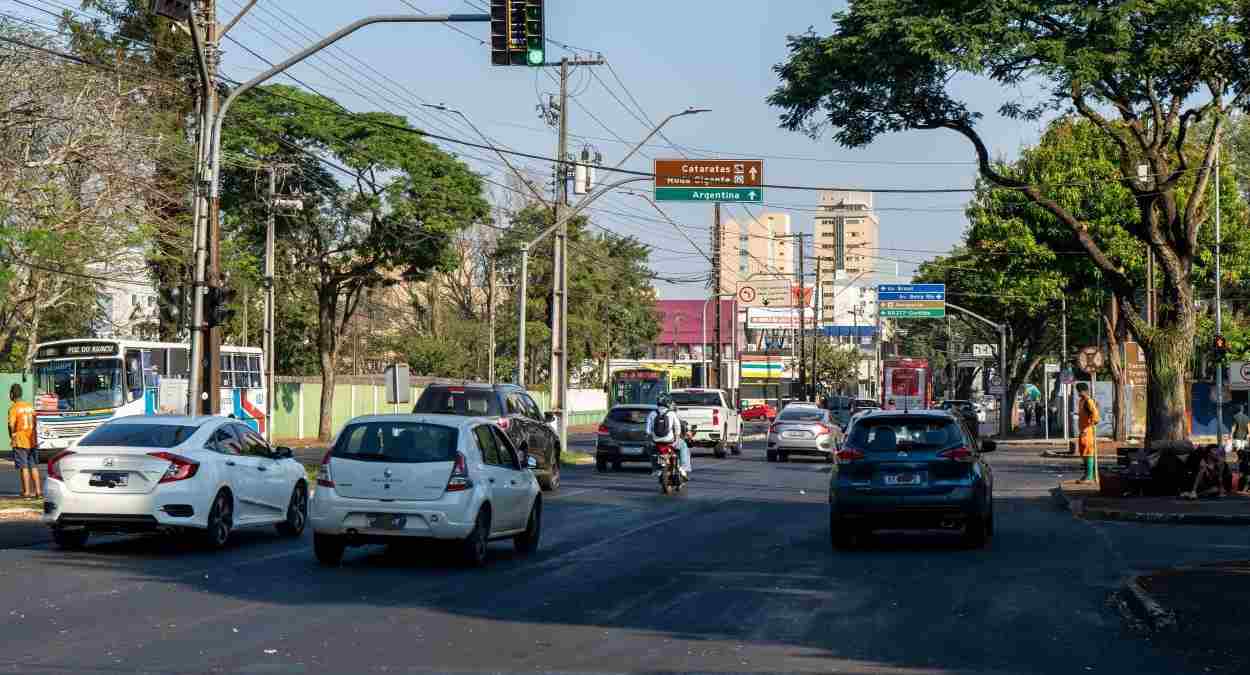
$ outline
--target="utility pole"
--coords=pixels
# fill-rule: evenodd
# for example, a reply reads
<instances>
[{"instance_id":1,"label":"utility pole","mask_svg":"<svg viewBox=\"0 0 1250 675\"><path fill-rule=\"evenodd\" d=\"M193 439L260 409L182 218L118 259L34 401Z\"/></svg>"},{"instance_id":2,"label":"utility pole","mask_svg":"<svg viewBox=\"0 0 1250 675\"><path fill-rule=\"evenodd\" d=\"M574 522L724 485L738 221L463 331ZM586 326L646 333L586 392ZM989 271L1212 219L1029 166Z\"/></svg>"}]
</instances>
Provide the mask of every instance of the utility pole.
<instances>
[{"instance_id":1,"label":"utility pole","mask_svg":"<svg viewBox=\"0 0 1250 675\"><path fill-rule=\"evenodd\" d=\"M203 349L203 369L200 413L207 415L217 415L221 410L221 343L222 331L215 320L211 319L200 326ZM210 298L219 297L223 282L221 275L220 248L221 243L220 216L220 198L218 190L210 190L204 228L206 255L206 264L199 291ZM205 44L205 56L210 74L215 78L220 64L219 41L219 26L216 19L216 0L206 0L202 3L204 8ZM216 86L209 86L205 109L209 115L205 120L214 120L217 116L220 103ZM211 317L216 315L216 306L205 306L204 310Z\"/></svg>"},{"instance_id":2,"label":"utility pole","mask_svg":"<svg viewBox=\"0 0 1250 675\"><path fill-rule=\"evenodd\" d=\"M1222 335L1222 294L1221 261L1221 201L1220 197L1221 171L1220 143L1217 142L1215 150L1215 261L1215 302L1216 336ZM1224 404L1223 379L1224 362L1222 358L1216 358L1216 401L1217 443L1222 449L1223 445Z\"/></svg>"},{"instance_id":3,"label":"utility pole","mask_svg":"<svg viewBox=\"0 0 1250 675\"><path fill-rule=\"evenodd\" d=\"M495 252L491 251L488 261L488 275L487 311L489 328L488 351L488 382L493 385L496 381L496 289L497 285Z\"/></svg>"},{"instance_id":4,"label":"utility pole","mask_svg":"<svg viewBox=\"0 0 1250 675\"><path fill-rule=\"evenodd\" d=\"M822 257L816 254L815 259L816 270L815 283L813 290L813 296L816 307L814 318L812 351L811 358L811 374L813 395L812 400L817 401L815 393L818 382L818 347L822 334L823 327L822 322L823 302L822 293L824 288L821 284L822 262ZM858 351L858 343L855 347Z\"/></svg>"},{"instance_id":5,"label":"utility pole","mask_svg":"<svg viewBox=\"0 0 1250 675\"><path fill-rule=\"evenodd\" d=\"M799 400L807 401L810 397L808 392L806 358L806 312L805 269L804 265L805 255L804 233L793 235L798 240L798 271L799 291L798 295L799 327L799 383L800 387Z\"/></svg>"},{"instance_id":6,"label":"utility pole","mask_svg":"<svg viewBox=\"0 0 1250 675\"><path fill-rule=\"evenodd\" d=\"M554 212L554 222L561 223L555 234L554 242L551 335L551 407L559 417L560 449L566 448L568 411L567 392L568 364L567 359L567 247L568 227L561 217L567 205L567 167L565 160L568 153L568 91L569 59L565 56L560 63L560 105Z\"/></svg>"},{"instance_id":7,"label":"utility pole","mask_svg":"<svg viewBox=\"0 0 1250 675\"><path fill-rule=\"evenodd\" d=\"M722 389L721 375L722 353L722 318L721 297L723 293L721 262L721 253L723 236L721 218L721 203L714 203L713 216L712 267L713 283L713 295L715 304L714 315L715 324L712 369L714 376L709 376L705 372L705 377L711 384L711 388Z\"/></svg>"},{"instance_id":8,"label":"utility pole","mask_svg":"<svg viewBox=\"0 0 1250 675\"><path fill-rule=\"evenodd\" d=\"M265 302L263 348L265 363L265 384L266 392L265 409L266 419L265 434L267 440L272 441L273 413L273 402L275 394L274 380L275 310L275 291L274 284L275 262L275 225L277 184L275 167L268 168L268 185L269 193L264 259L264 273L263 284L265 291Z\"/></svg>"}]
</instances>

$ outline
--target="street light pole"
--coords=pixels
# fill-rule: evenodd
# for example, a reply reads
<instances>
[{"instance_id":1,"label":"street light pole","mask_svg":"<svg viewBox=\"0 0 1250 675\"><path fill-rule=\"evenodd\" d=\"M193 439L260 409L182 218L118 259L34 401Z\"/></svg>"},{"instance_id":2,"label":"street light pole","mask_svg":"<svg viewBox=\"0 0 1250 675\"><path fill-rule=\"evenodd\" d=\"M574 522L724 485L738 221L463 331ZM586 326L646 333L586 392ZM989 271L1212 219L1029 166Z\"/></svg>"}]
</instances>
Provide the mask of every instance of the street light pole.
<instances>
[{"instance_id":1,"label":"street light pole","mask_svg":"<svg viewBox=\"0 0 1250 675\"><path fill-rule=\"evenodd\" d=\"M365 26L384 23L459 23L464 22L487 23L491 21L490 14L413 15L378 15L359 19L314 43L235 88L215 110L212 98L213 86L209 86L210 98L206 107L206 120L210 120L207 149L199 159L208 161L208 188L207 221L202 227L207 250L196 253L195 333L193 337L193 356L201 359L194 366L206 370L207 377L195 378L190 382L192 409L207 402L211 412L215 412L219 394L220 364L215 343L220 332L205 329L203 322L205 308L202 296L205 284L220 285L216 273L220 239L212 235L219 222L222 126L232 104L244 94ZM210 24L206 29L210 66L215 60L216 20L210 16ZM193 39L198 40L193 19L192 27ZM206 77L210 68L202 65Z\"/></svg>"},{"instance_id":2,"label":"street light pole","mask_svg":"<svg viewBox=\"0 0 1250 675\"><path fill-rule=\"evenodd\" d=\"M1006 397L1007 385L1009 377L1007 369L1007 325L994 322L970 310L963 308L948 301L945 306L950 309L954 309L974 318L992 327L1000 333L1000 376L1003 381L1003 394L1000 400L999 436L1002 437L1010 428L1010 408L1007 404Z\"/></svg>"}]
</instances>

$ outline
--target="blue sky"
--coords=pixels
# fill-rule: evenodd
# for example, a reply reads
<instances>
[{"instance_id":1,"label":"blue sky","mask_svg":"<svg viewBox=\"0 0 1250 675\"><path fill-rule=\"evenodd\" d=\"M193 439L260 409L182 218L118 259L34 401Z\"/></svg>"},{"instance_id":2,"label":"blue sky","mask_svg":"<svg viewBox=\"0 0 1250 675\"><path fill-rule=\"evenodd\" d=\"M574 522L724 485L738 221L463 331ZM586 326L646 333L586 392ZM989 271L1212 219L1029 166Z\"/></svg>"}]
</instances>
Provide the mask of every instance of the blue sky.
<instances>
[{"instance_id":1,"label":"blue sky","mask_svg":"<svg viewBox=\"0 0 1250 675\"><path fill-rule=\"evenodd\" d=\"M632 107L630 93L653 120L691 106L713 109L711 113L675 120L665 132L678 145L708 150L698 156L765 157L767 183L857 188L969 187L975 178L971 147L953 133L941 131L895 134L855 151L777 128L777 112L764 101L778 83L771 67L785 59L785 36L813 27L819 34L831 31L831 12L844 4L809 0L631 0L548 0L547 37L577 48L576 53L549 44L549 60L565 55L600 53L612 63L628 94L608 68L574 74L570 113L571 148L593 144L611 166L628 149L616 136L635 142L648 130L609 93ZM554 155L555 133L540 120L534 106L556 90L551 70L491 67L486 46L488 24L459 24L466 35L439 25L407 24L370 26L291 71L299 79L354 110L385 110L407 116L416 126L459 138L480 140L455 117L418 107L421 102L444 103L463 111L499 145L545 156ZM352 0L262 0L230 35L266 58L277 60L346 23L368 14L480 12L486 0ZM877 195L883 249L882 258L897 258L904 274L925 258L956 243L964 230L963 194L940 195ZM663 274L702 273L708 264L673 227L652 221L658 216L636 196L610 195L596 204L596 223L655 245L654 267ZM997 119L993 114L1002 94L984 83L963 85L972 103L988 115L980 130L995 154L1010 156L1039 135L1038 125ZM769 190L765 198L770 210L789 211L798 230L811 232L814 192ZM711 205L664 207L701 249L708 249ZM223 73L244 80L265 66L239 46L226 41ZM504 180L506 171L489 152L441 144L495 180ZM659 285L661 297L699 297L707 293L701 285ZM233 15L245 0L218 0L222 19ZM671 158L679 153L660 142L645 155ZM0 0L6 13L31 14L10 0ZM650 158L638 155L629 167L650 171ZM538 162L520 161L549 176L549 167ZM728 207L727 216L745 219L742 207ZM56 0L27 0L56 9Z\"/></svg>"}]
</instances>

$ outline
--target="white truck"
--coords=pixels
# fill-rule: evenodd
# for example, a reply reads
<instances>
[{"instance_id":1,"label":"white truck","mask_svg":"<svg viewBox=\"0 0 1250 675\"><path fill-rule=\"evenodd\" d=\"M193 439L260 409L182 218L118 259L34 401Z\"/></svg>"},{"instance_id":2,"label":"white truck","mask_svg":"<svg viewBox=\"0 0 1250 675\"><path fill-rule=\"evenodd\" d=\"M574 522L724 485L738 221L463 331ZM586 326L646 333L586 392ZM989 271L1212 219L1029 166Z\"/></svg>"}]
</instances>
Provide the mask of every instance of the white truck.
<instances>
[{"instance_id":1,"label":"white truck","mask_svg":"<svg viewBox=\"0 0 1250 675\"><path fill-rule=\"evenodd\" d=\"M711 389L677 389L670 393L680 419L688 425L694 439L690 443L693 448L711 448L716 458L724 458L729 451L736 455L741 454L741 416L729 403L729 397L723 390Z\"/></svg>"}]
</instances>

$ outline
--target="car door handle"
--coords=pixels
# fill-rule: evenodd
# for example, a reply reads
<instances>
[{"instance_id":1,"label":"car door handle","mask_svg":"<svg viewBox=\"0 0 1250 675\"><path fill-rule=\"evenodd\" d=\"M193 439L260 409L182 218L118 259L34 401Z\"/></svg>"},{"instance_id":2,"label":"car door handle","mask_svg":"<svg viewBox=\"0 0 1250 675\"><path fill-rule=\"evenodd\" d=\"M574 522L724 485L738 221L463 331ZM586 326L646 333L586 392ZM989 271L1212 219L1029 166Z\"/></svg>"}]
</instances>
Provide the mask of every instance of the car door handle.
<instances>
[{"instance_id":1,"label":"car door handle","mask_svg":"<svg viewBox=\"0 0 1250 675\"><path fill-rule=\"evenodd\" d=\"M489 478L488 481L489 483L493 484L496 482L494 478Z\"/></svg>"},{"instance_id":2,"label":"car door handle","mask_svg":"<svg viewBox=\"0 0 1250 675\"><path fill-rule=\"evenodd\" d=\"M226 466L236 466L236 462L232 461L227 461L225 462Z\"/></svg>"},{"instance_id":3,"label":"car door handle","mask_svg":"<svg viewBox=\"0 0 1250 675\"><path fill-rule=\"evenodd\" d=\"M259 466L257 467L258 471L266 471L268 470L267 467L261 466Z\"/></svg>"}]
</instances>

